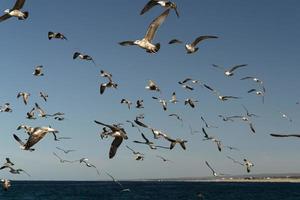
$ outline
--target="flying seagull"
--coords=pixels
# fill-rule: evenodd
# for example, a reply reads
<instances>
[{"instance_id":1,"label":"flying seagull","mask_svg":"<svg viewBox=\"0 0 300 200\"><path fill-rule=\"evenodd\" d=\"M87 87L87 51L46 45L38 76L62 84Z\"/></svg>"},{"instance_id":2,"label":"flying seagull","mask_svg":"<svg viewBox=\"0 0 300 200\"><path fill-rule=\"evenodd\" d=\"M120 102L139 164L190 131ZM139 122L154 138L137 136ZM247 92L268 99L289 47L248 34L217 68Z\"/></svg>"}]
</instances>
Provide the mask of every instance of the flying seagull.
<instances>
[{"instance_id":1,"label":"flying seagull","mask_svg":"<svg viewBox=\"0 0 300 200\"><path fill-rule=\"evenodd\" d=\"M24 104L27 105L30 94L31 93L24 92L20 92L17 94L17 98L22 97Z\"/></svg>"},{"instance_id":2,"label":"flying seagull","mask_svg":"<svg viewBox=\"0 0 300 200\"><path fill-rule=\"evenodd\" d=\"M127 104L128 108L129 110L132 104L132 102L128 100L123 98L120 103L123 104Z\"/></svg>"},{"instance_id":3,"label":"flying seagull","mask_svg":"<svg viewBox=\"0 0 300 200\"><path fill-rule=\"evenodd\" d=\"M36 66L33 73L34 76L44 76L43 70L43 66L41 65L37 66Z\"/></svg>"},{"instance_id":4,"label":"flying seagull","mask_svg":"<svg viewBox=\"0 0 300 200\"><path fill-rule=\"evenodd\" d=\"M227 158L233 161L233 162L242 166L244 166L244 164L236 160L229 156L226 156Z\"/></svg>"},{"instance_id":5,"label":"flying seagull","mask_svg":"<svg viewBox=\"0 0 300 200\"><path fill-rule=\"evenodd\" d=\"M218 174L210 165L206 160L205 163L210 170L212 171L213 175L214 176L216 176L214 177L225 175L223 174Z\"/></svg>"},{"instance_id":6,"label":"flying seagull","mask_svg":"<svg viewBox=\"0 0 300 200\"><path fill-rule=\"evenodd\" d=\"M194 100L190 98L188 98L184 101L184 105L188 105L187 104L191 106L189 107L195 108L195 103L199 101L198 100Z\"/></svg>"},{"instance_id":7,"label":"flying seagull","mask_svg":"<svg viewBox=\"0 0 300 200\"><path fill-rule=\"evenodd\" d=\"M77 150L71 150L73 149L67 150L63 149L59 147L57 147L55 148L62 151L66 154L68 154L68 153L76 151Z\"/></svg>"},{"instance_id":8,"label":"flying seagull","mask_svg":"<svg viewBox=\"0 0 300 200\"><path fill-rule=\"evenodd\" d=\"M132 152L135 156L135 160L140 161L144 160L144 154L143 154L139 152L137 152L132 149L128 146L126 145L127 148L132 151Z\"/></svg>"},{"instance_id":9,"label":"flying seagull","mask_svg":"<svg viewBox=\"0 0 300 200\"><path fill-rule=\"evenodd\" d=\"M264 99L265 93L266 91L264 87L262 87L262 90L255 89L251 89L247 92L249 93L253 93L254 92L257 96L261 96L262 97L262 101L264 104Z\"/></svg>"},{"instance_id":10,"label":"flying seagull","mask_svg":"<svg viewBox=\"0 0 300 200\"><path fill-rule=\"evenodd\" d=\"M149 89L148 90L160 92L160 90L158 86L153 80L149 80L148 83L149 84L145 86L145 89Z\"/></svg>"},{"instance_id":11,"label":"flying seagull","mask_svg":"<svg viewBox=\"0 0 300 200\"><path fill-rule=\"evenodd\" d=\"M170 98L169 102L172 103L177 104L175 103L179 102L177 99L176 94L174 91L172 94L171 100Z\"/></svg>"},{"instance_id":12,"label":"flying seagull","mask_svg":"<svg viewBox=\"0 0 300 200\"><path fill-rule=\"evenodd\" d=\"M198 43L199 43L207 39L215 39L219 37L215 36L206 35L204 36L200 36L195 39L191 44L187 44L186 43L185 48L188 54L191 54L197 52L195 51L199 51L197 50L200 48L196 47Z\"/></svg>"},{"instance_id":13,"label":"flying seagull","mask_svg":"<svg viewBox=\"0 0 300 200\"><path fill-rule=\"evenodd\" d=\"M68 162L69 163L74 163L72 162L73 161L65 160L60 157L54 152L53 151L53 155L59 159L60 163L64 163Z\"/></svg>"},{"instance_id":14,"label":"flying seagull","mask_svg":"<svg viewBox=\"0 0 300 200\"><path fill-rule=\"evenodd\" d=\"M82 60L92 61L96 67L96 64L93 58L89 55L80 53L81 52L75 52L73 55L73 60L77 59L78 58Z\"/></svg>"},{"instance_id":15,"label":"flying seagull","mask_svg":"<svg viewBox=\"0 0 300 200\"><path fill-rule=\"evenodd\" d=\"M5 103L4 106L0 106L0 112L12 112L12 110L10 106L10 103Z\"/></svg>"},{"instance_id":16,"label":"flying seagull","mask_svg":"<svg viewBox=\"0 0 300 200\"><path fill-rule=\"evenodd\" d=\"M289 122L292 122L292 119L286 114L282 112L279 112L283 118L287 119Z\"/></svg>"},{"instance_id":17,"label":"flying seagull","mask_svg":"<svg viewBox=\"0 0 300 200\"><path fill-rule=\"evenodd\" d=\"M48 38L49 40L54 39L58 39L67 40L67 39L64 35L64 34L58 32L54 32L50 31L48 33Z\"/></svg>"},{"instance_id":18,"label":"flying seagull","mask_svg":"<svg viewBox=\"0 0 300 200\"><path fill-rule=\"evenodd\" d=\"M146 50L146 52L151 53L155 53L159 51L160 47L160 43L154 44L152 44L152 41L158 28L165 20L169 13L169 9L168 9L162 13L162 14L152 21L148 28L147 32L144 38L140 40L130 41L125 41L118 43L123 46L128 46L128 45L132 46L133 45L137 45L142 48Z\"/></svg>"},{"instance_id":19,"label":"flying seagull","mask_svg":"<svg viewBox=\"0 0 300 200\"><path fill-rule=\"evenodd\" d=\"M250 80L248 79L252 80L257 83L262 84L264 84L262 83L264 82L259 79L255 77L247 76L248 77L244 77L239 80Z\"/></svg>"},{"instance_id":20,"label":"flying seagull","mask_svg":"<svg viewBox=\"0 0 300 200\"><path fill-rule=\"evenodd\" d=\"M158 101L162 106L164 111L168 110L167 109L167 101L165 99L161 99L156 97L152 97L152 99L158 100Z\"/></svg>"},{"instance_id":21,"label":"flying seagull","mask_svg":"<svg viewBox=\"0 0 300 200\"><path fill-rule=\"evenodd\" d=\"M168 115L171 117L173 117L171 116L176 117L177 120L181 121L181 123L183 123L183 119L177 114L173 113Z\"/></svg>"},{"instance_id":22,"label":"flying seagull","mask_svg":"<svg viewBox=\"0 0 300 200\"><path fill-rule=\"evenodd\" d=\"M49 94L43 93L45 92L40 92L39 94L42 99L43 97L43 99L46 103L49 96L47 95Z\"/></svg>"},{"instance_id":23,"label":"flying seagull","mask_svg":"<svg viewBox=\"0 0 300 200\"><path fill-rule=\"evenodd\" d=\"M250 173L251 169L252 166L253 168L254 164L252 162L246 159L243 159L244 163L244 166L246 166L247 173Z\"/></svg>"},{"instance_id":24,"label":"flying seagull","mask_svg":"<svg viewBox=\"0 0 300 200\"><path fill-rule=\"evenodd\" d=\"M238 99L241 97L231 96L224 96L219 93L221 92L219 92L206 84L203 84L205 88L206 88L211 91L217 96L219 100L223 101L227 101L229 99Z\"/></svg>"},{"instance_id":25,"label":"flying seagull","mask_svg":"<svg viewBox=\"0 0 300 200\"><path fill-rule=\"evenodd\" d=\"M127 134L124 129L125 128L118 127L120 126L112 125L104 124L104 123L94 120L95 123L99 124L108 128L111 130L110 136L114 137L114 139L111 145L109 153L109 157L110 159L114 157L116 153L118 148L121 144L124 138L126 141L128 138Z\"/></svg>"},{"instance_id":26,"label":"flying seagull","mask_svg":"<svg viewBox=\"0 0 300 200\"><path fill-rule=\"evenodd\" d=\"M24 20L28 18L29 14L27 11L22 12L21 10L25 2L25 0L17 0L13 8L11 9L7 9L3 12L6 13L0 17L0 22L1 22L11 17L15 17L19 19L20 20Z\"/></svg>"},{"instance_id":27,"label":"flying seagull","mask_svg":"<svg viewBox=\"0 0 300 200\"><path fill-rule=\"evenodd\" d=\"M166 138L167 140L171 142L170 147L170 149L173 149L177 143L181 145L180 146L182 147L182 149L186 150L186 148L185 143L188 141L179 138L175 139L174 139L167 137Z\"/></svg>"},{"instance_id":28,"label":"flying seagull","mask_svg":"<svg viewBox=\"0 0 300 200\"><path fill-rule=\"evenodd\" d=\"M147 145L152 149L157 149L157 148L152 141L151 143L147 137L146 139L146 137L142 132L141 134L142 136L145 141L146 142L136 141L132 141L135 143L142 144L146 144Z\"/></svg>"},{"instance_id":29,"label":"flying seagull","mask_svg":"<svg viewBox=\"0 0 300 200\"><path fill-rule=\"evenodd\" d=\"M88 159L89 158L82 158L79 160L77 160L73 162L79 161L79 163L82 163L86 165L84 166L95 168L96 171L99 176L100 176L100 173L96 166L90 163Z\"/></svg>"},{"instance_id":30,"label":"flying seagull","mask_svg":"<svg viewBox=\"0 0 300 200\"><path fill-rule=\"evenodd\" d=\"M113 181L114 182L120 186L121 188L121 192L130 192L130 189L128 188L124 188L122 184L118 181L111 175L109 173L105 172Z\"/></svg>"},{"instance_id":31,"label":"flying seagull","mask_svg":"<svg viewBox=\"0 0 300 200\"><path fill-rule=\"evenodd\" d=\"M144 101L142 100L137 100L136 103L136 108L139 109L140 109L144 108L144 104L143 106Z\"/></svg>"},{"instance_id":32,"label":"flying seagull","mask_svg":"<svg viewBox=\"0 0 300 200\"><path fill-rule=\"evenodd\" d=\"M162 0L150 0L145 6L142 10L140 14L141 15L142 15L148 11L152 8L157 5L159 5L165 8L170 9L174 9L174 10L178 18L179 16L179 14L177 9L177 5L174 3L170 1Z\"/></svg>"},{"instance_id":33,"label":"flying seagull","mask_svg":"<svg viewBox=\"0 0 300 200\"><path fill-rule=\"evenodd\" d=\"M6 191L10 188L8 187L12 187L11 186L10 180L6 179L1 179L2 185L3 190Z\"/></svg>"},{"instance_id":34,"label":"flying seagull","mask_svg":"<svg viewBox=\"0 0 300 200\"><path fill-rule=\"evenodd\" d=\"M240 68L245 67L248 65L246 64L242 64L233 66L227 69L224 68L224 67L214 64L212 64L213 67L218 68L224 70L224 74L229 77L229 76L233 76L235 74L233 73L236 69Z\"/></svg>"},{"instance_id":35,"label":"flying seagull","mask_svg":"<svg viewBox=\"0 0 300 200\"><path fill-rule=\"evenodd\" d=\"M36 127L29 133L29 137L26 142L25 144L17 135L13 134L14 137L17 142L21 145L20 148L24 150L34 151L36 149L30 148L33 146L37 143L48 133L53 133L55 136L55 133L58 133L58 131L50 127Z\"/></svg>"},{"instance_id":36,"label":"flying seagull","mask_svg":"<svg viewBox=\"0 0 300 200\"><path fill-rule=\"evenodd\" d=\"M103 94L106 88L113 88L117 89L118 85L119 84L114 83L116 82L110 81L106 83L102 83L100 86L100 94Z\"/></svg>"},{"instance_id":37,"label":"flying seagull","mask_svg":"<svg viewBox=\"0 0 300 200\"><path fill-rule=\"evenodd\" d=\"M163 157L159 155L157 155L155 156L159 158L164 162L174 162L170 160Z\"/></svg>"},{"instance_id":38,"label":"flying seagull","mask_svg":"<svg viewBox=\"0 0 300 200\"><path fill-rule=\"evenodd\" d=\"M14 165L13 161L12 163L8 157L7 156L6 161L0 168L0 170L10 167L12 167Z\"/></svg>"}]
</instances>

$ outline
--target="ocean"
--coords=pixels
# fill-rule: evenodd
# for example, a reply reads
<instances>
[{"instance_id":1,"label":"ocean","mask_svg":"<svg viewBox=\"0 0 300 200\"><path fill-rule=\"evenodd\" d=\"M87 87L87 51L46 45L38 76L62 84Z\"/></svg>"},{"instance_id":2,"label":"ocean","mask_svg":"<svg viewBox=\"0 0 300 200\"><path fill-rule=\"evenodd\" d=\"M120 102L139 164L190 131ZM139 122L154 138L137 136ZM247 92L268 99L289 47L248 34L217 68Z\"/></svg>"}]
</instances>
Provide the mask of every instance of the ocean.
<instances>
[{"instance_id":1,"label":"ocean","mask_svg":"<svg viewBox=\"0 0 300 200\"><path fill-rule=\"evenodd\" d=\"M300 200L300 183L242 183L188 182L145 182L121 181L122 185L126 188L130 188L131 192L120 192L120 186L113 182L108 182L104 181L100 182L70 181L11 181L12 185L8 191L0 190L0 199L3 200L84 200L134 200L168 200L166 199L179 200L200 199L197 194L201 193L202 199L209 200Z\"/></svg>"}]
</instances>

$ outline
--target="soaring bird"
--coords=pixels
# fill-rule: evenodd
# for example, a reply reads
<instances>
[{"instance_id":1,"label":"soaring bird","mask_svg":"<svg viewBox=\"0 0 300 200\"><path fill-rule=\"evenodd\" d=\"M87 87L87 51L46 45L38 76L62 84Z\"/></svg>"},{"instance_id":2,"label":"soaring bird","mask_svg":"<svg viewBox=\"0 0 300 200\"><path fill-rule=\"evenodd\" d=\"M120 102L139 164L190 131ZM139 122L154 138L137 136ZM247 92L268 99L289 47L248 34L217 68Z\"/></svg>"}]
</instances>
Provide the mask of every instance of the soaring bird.
<instances>
[{"instance_id":1,"label":"soaring bird","mask_svg":"<svg viewBox=\"0 0 300 200\"><path fill-rule=\"evenodd\" d=\"M49 98L48 94L44 93L45 92L40 92L39 94L42 99L46 102L47 102L48 96Z\"/></svg>"},{"instance_id":2,"label":"soaring bird","mask_svg":"<svg viewBox=\"0 0 300 200\"><path fill-rule=\"evenodd\" d=\"M59 147L57 147L55 148L65 153L65 154L69 154L68 153L76 151L77 150L70 149L66 150Z\"/></svg>"},{"instance_id":3,"label":"soaring bird","mask_svg":"<svg viewBox=\"0 0 300 200\"><path fill-rule=\"evenodd\" d=\"M143 106L144 101L141 99L140 99L136 101L136 106L134 106L138 109L140 109L144 108L144 104Z\"/></svg>"},{"instance_id":4,"label":"soaring bird","mask_svg":"<svg viewBox=\"0 0 300 200\"><path fill-rule=\"evenodd\" d=\"M0 112L12 112L12 108L10 107L10 103L5 103L4 106L0 106Z\"/></svg>"},{"instance_id":5,"label":"soaring bird","mask_svg":"<svg viewBox=\"0 0 300 200\"><path fill-rule=\"evenodd\" d=\"M249 80L249 79L257 83L262 85L263 83L263 81L255 77L250 76L244 77L239 80Z\"/></svg>"},{"instance_id":6,"label":"soaring bird","mask_svg":"<svg viewBox=\"0 0 300 200\"><path fill-rule=\"evenodd\" d=\"M130 41L125 41L118 43L123 46L133 45L137 45L142 48L146 50L146 52L151 53L155 53L159 51L160 47L160 43L154 44L152 44L152 41L158 28L165 20L169 13L169 9L168 9L162 13L162 14L153 20L149 26L146 34L144 38L140 40Z\"/></svg>"},{"instance_id":7,"label":"soaring bird","mask_svg":"<svg viewBox=\"0 0 300 200\"><path fill-rule=\"evenodd\" d=\"M3 12L6 13L0 17L0 22L1 22L11 17L15 17L19 19L20 20L24 20L28 18L29 14L27 11L21 11L22 8L25 2L25 0L17 0L13 8L11 9L7 9Z\"/></svg>"},{"instance_id":8,"label":"soaring bird","mask_svg":"<svg viewBox=\"0 0 300 200\"><path fill-rule=\"evenodd\" d=\"M151 149L157 149L157 148L154 144L153 142L149 141L148 137L147 139L146 137L142 132L141 134L142 136L145 141L146 142L136 141L132 141L135 143L144 144L148 145Z\"/></svg>"},{"instance_id":9,"label":"soaring bird","mask_svg":"<svg viewBox=\"0 0 300 200\"><path fill-rule=\"evenodd\" d=\"M199 101L198 100L194 100L190 98L188 98L184 101L184 105L188 105L187 104L191 106L193 108L195 108L195 103Z\"/></svg>"},{"instance_id":10,"label":"soaring bird","mask_svg":"<svg viewBox=\"0 0 300 200\"><path fill-rule=\"evenodd\" d=\"M164 162L174 162L170 160L163 157L159 155L157 155L155 156L159 158Z\"/></svg>"},{"instance_id":11,"label":"soaring bird","mask_svg":"<svg viewBox=\"0 0 300 200\"><path fill-rule=\"evenodd\" d=\"M135 159L135 160L140 161L144 160L144 154L143 154L139 152L134 151L133 149L126 145L127 148L131 151L132 151L133 155L134 153Z\"/></svg>"},{"instance_id":12,"label":"soaring bird","mask_svg":"<svg viewBox=\"0 0 300 200\"><path fill-rule=\"evenodd\" d=\"M84 166L91 168L91 167L95 169L98 175L100 176L100 173L96 166L89 162L88 158L81 158L80 160L72 161L74 162L79 161L79 163L82 163L86 165Z\"/></svg>"},{"instance_id":13,"label":"soaring bird","mask_svg":"<svg viewBox=\"0 0 300 200\"><path fill-rule=\"evenodd\" d=\"M145 89L149 89L148 90L160 92L160 90L157 84L152 80L148 80L148 83L145 87Z\"/></svg>"},{"instance_id":14,"label":"soaring bird","mask_svg":"<svg viewBox=\"0 0 300 200\"><path fill-rule=\"evenodd\" d=\"M73 55L73 60L78 58L82 60L92 61L96 67L96 64L93 58L89 55L80 53L81 52L75 52Z\"/></svg>"},{"instance_id":15,"label":"soaring bird","mask_svg":"<svg viewBox=\"0 0 300 200\"><path fill-rule=\"evenodd\" d=\"M152 99L158 100L158 101L162 106L164 111L168 110L167 109L167 101L165 99L161 99L157 97L152 97Z\"/></svg>"},{"instance_id":16,"label":"soaring bird","mask_svg":"<svg viewBox=\"0 0 300 200\"><path fill-rule=\"evenodd\" d=\"M167 140L171 142L170 147L170 149L173 149L177 143L180 144L181 148L182 146L182 149L186 150L185 142L186 144L187 142L188 141L179 138L175 139L174 139L167 137L166 138Z\"/></svg>"},{"instance_id":17,"label":"soaring bird","mask_svg":"<svg viewBox=\"0 0 300 200\"><path fill-rule=\"evenodd\" d=\"M246 159L243 159L244 163L244 166L246 166L247 173L250 173L251 169L252 166L253 168L254 164L252 162Z\"/></svg>"},{"instance_id":18,"label":"soaring bird","mask_svg":"<svg viewBox=\"0 0 300 200\"><path fill-rule=\"evenodd\" d=\"M174 9L177 16L178 17L179 17L179 13L177 9L177 5L173 2L164 0L150 0L145 6L142 10L140 14L141 15L142 15L152 8L157 5L159 5L165 8L170 9Z\"/></svg>"},{"instance_id":19,"label":"soaring bird","mask_svg":"<svg viewBox=\"0 0 300 200\"><path fill-rule=\"evenodd\" d=\"M53 155L59 159L60 163L73 163L73 161L71 161L63 159L54 152L53 151Z\"/></svg>"},{"instance_id":20,"label":"soaring bird","mask_svg":"<svg viewBox=\"0 0 300 200\"><path fill-rule=\"evenodd\" d=\"M14 137L17 142L21 145L21 149L26 150L32 151L36 150L31 147L33 146L37 143L48 133L53 133L54 135L59 132L58 131L50 127L36 127L32 129L33 130L29 133L29 137L26 142L25 144L17 135L13 134Z\"/></svg>"},{"instance_id":21,"label":"soaring bird","mask_svg":"<svg viewBox=\"0 0 300 200\"><path fill-rule=\"evenodd\" d=\"M262 90L255 89L251 89L247 92L249 93L253 93L254 92L257 96L261 96L262 97L262 101L264 104L264 100L265 92L266 92L265 87L262 87Z\"/></svg>"},{"instance_id":22,"label":"soaring bird","mask_svg":"<svg viewBox=\"0 0 300 200\"><path fill-rule=\"evenodd\" d=\"M123 98L120 103L123 104L127 104L128 108L129 110L132 104L132 102L128 100Z\"/></svg>"},{"instance_id":23,"label":"soaring bird","mask_svg":"<svg viewBox=\"0 0 300 200\"><path fill-rule=\"evenodd\" d=\"M196 47L198 43L199 43L207 39L215 39L219 37L215 36L206 35L204 36L200 36L195 39L191 44L186 44L185 47L188 54L195 53L197 50L198 52L198 49L200 48Z\"/></svg>"},{"instance_id":24,"label":"soaring bird","mask_svg":"<svg viewBox=\"0 0 300 200\"><path fill-rule=\"evenodd\" d=\"M31 93L24 92L20 92L17 94L17 98L22 97L24 104L27 105L30 94Z\"/></svg>"},{"instance_id":25,"label":"soaring bird","mask_svg":"<svg viewBox=\"0 0 300 200\"><path fill-rule=\"evenodd\" d=\"M130 189L128 188L124 188L122 184L118 181L110 174L106 172L105 172L113 181L114 182L120 186L121 190L121 192L130 192Z\"/></svg>"},{"instance_id":26,"label":"soaring bird","mask_svg":"<svg viewBox=\"0 0 300 200\"><path fill-rule=\"evenodd\" d=\"M221 92L219 92L206 84L203 84L205 88L206 88L213 92L213 94L215 94L217 96L219 100L223 101L227 101L229 99L238 99L241 97L231 96L224 96L219 93Z\"/></svg>"},{"instance_id":27,"label":"soaring bird","mask_svg":"<svg viewBox=\"0 0 300 200\"><path fill-rule=\"evenodd\" d=\"M124 129L125 128L118 127L120 126L112 125L104 124L104 123L94 120L95 123L99 124L108 128L111 130L110 136L114 137L114 139L111 145L109 153L109 157L110 159L114 157L116 153L118 148L121 144L124 138L126 141L128 138L127 134Z\"/></svg>"},{"instance_id":28,"label":"soaring bird","mask_svg":"<svg viewBox=\"0 0 300 200\"><path fill-rule=\"evenodd\" d=\"M67 39L64 35L64 34L58 32L54 32L50 31L48 33L48 39L50 40L54 38L56 39L67 40Z\"/></svg>"},{"instance_id":29,"label":"soaring bird","mask_svg":"<svg viewBox=\"0 0 300 200\"><path fill-rule=\"evenodd\" d=\"M233 76L235 74L233 73L236 69L240 68L245 67L248 65L246 64L242 64L233 66L227 69L224 68L224 67L214 64L212 64L213 67L218 68L224 70L224 74L229 77L229 76Z\"/></svg>"},{"instance_id":30,"label":"soaring bird","mask_svg":"<svg viewBox=\"0 0 300 200\"><path fill-rule=\"evenodd\" d=\"M36 66L33 73L34 76L44 76L43 70L43 66L41 65L37 66Z\"/></svg>"},{"instance_id":31,"label":"soaring bird","mask_svg":"<svg viewBox=\"0 0 300 200\"><path fill-rule=\"evenodd\" d=\"M169 102L172 103L177 104L175 103L179 102L177 99L176 94L174 91L172 94L171 100L170 98Z\"/></svg>"},{"instance_id":32,"label":"soaring bird","mask_svg":"<svg viewBox=\"0 0 300 200\"><path fill-rule=\"evenodd\" d=\"M117 89L118 85L119 84L114 83L116 82L110 81L109 82L100 84L100 94L103 94L106 88L113 88Z\"/></svg>"}]
</instances>

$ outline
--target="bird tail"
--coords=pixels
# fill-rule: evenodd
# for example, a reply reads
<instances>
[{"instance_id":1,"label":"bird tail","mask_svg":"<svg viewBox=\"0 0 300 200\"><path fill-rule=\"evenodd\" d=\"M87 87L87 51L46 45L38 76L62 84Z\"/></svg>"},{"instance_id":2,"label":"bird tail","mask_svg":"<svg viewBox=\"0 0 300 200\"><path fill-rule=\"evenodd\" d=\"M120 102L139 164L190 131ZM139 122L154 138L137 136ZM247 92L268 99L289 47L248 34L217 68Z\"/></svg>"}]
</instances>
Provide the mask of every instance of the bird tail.
<instances>
[{"instance_id":1,"label":"bird tail","mask_svg":"<svg viewBox=\"0 0 300 200\"><path fill-rule=\"evenodd\" d=\"M26 11L22 13L24 14L23 18L19 18L20 20L24 20L28 18L29 14L30 13Z\"/></svg>"},{"instance_id":2,"label":"bird tail","mask_svg":"<svg viewBox=\"0 0 300 200\"><path fill-rule=\"evenodd\" d=\"M155 44L155 52L158 52L160 49L160 43L156 43L158 44Z\"/></svg>"}]
</instances>

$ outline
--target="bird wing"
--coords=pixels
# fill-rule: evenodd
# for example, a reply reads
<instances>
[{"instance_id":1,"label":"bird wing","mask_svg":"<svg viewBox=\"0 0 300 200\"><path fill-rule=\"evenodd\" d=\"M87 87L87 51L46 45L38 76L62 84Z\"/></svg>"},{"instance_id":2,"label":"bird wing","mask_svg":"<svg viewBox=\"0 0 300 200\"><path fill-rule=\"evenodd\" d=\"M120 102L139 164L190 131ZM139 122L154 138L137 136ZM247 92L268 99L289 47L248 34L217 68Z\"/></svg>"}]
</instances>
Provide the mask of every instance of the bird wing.
<instances>
[{"instance_id":1,"label":"bird wing","mask_svg":"<svg viewBox=\"0 0 300 200\"><path fill-rule=\"evenodd\" d=\"M243 67L247 66L247 64L242 64L240 65L236 65L229 69L229 72L232 72L237 69Z\"/></svg>"},{"instance_id":2,"label":"bird wing","mask_svg":"<svg viewBox=\"0 0 300 200\"><path fill-rule=\"evenodd\" d=\"M170 10L168 9L165 11L159 16L153 20L149 26L146 34L144 38L148 41L151 42L154 37L156 32L158 28L164 21L168 15Z\"/></svg>"},{"instance_id":3,"label":"bird wing","mask_svg":"<svg viewBox=\"0 0 300 200\"><path fill-rule=\"evenodd\" d=\"M11 9L14 10L20 10L23 6L25 2L25 0L17 0L13 8Z\"/></svg>"},{"instance_id":4,"label":"bird wing","mask_svg":"<svg viewBox=\"0 0 300 200\"><path fill-rule=\"evenodd\" d=\"M133 121L138 125L145 128L151 128L149 126L143 123L136 119Z\"/></svg>"},{"instance_id":5,"label":"bird wing","mask_svg":"<svg viewBox=\"0 0 300 200\"><path fill-rule=\"evenodd\" d=\"M185 142L180 142L181 147L185 150L186 150Z\"/></svg>"},{"instance_id":6,"label":"bird wing","mask_svg":"<svg viewBox=\"0 0 300 200\"><path fill-rule=\"evenodd\" d=\"M211 167L207 161L205 161L206 164L214 174L216 173L212 167Z\"/></svg>"},{"instance_id":7,"label":"bird wing","mask_svg":"<svg viewBox=\"0 0 300 200\"><path fill-rule=\"evenodd\" d=\"M1 22L11 17L9 14L5 14L0 17L0 22Z\"/></svg>"},{"instance_id":8,"label":"bird wing","mask_svg":"<svg viewBox=\"0 0 300 200\"><path fill-rule=\"evenodd\" d=\"M250 93L251 93L257 90L255 89L251 89L247 92Z\"/></svg>"},{"instance_id":9,"label":"bird wing","mask_svg":"<svg viewBox=\"0 0 300 200\"><path fill-rule=\"evenodd\" d=\"M135 45L134 42L135 41L122 41L124 42L120 42L118 43L122 46L130 46Z\"/></svg>"},{"instance_id":10,"label":"bird wing","mask_svg":"<svg viewBox=\"0 0 300 200\"><path fill-rule=\"evenodd\" d=\"M173 39L169 41L168 44L172 44L179 43L179 44L183 42L177 39Z\"/></svg>"},{"instance_id":11,"label":"bird wing","mask_svg":"<svg viewBox=\"0 0 300 200\"><path fill-rule=\"evenodd\" d=\"M121 137L115 137L115 138L112 143L110 149L109 153L109 157L110 159L114 157L116 153L118 148L121 144L123 140L123 138Z\"/></svg>"},{"instance_id":12,"label":"bird wing","mask_svg":"<svg viewBox=\"0 0 300 200\"><path fill-rule=\"evenodd\" d=\"M141 133L142 136L146 142L147 143L149 143L149 141L143 133Z\"/></svg>"},{"instance_id":13,"label":"bird wing","mask_svg":"<svg viewBox=\"0 0 300 200\"><path fill-rule=\"evenodd\" d=\"M202 130L203 134L204 132L205 138L209 138L209 137L205 129L203 127Z\"/></svg>"},{"instance_id":14,"label":"bird wing","mask_svg":"<svg viewBox=\"0 0 300 200\"><path fill-rule=\"evenodd\" d=\"M271 136L276 137L299 137L300 139L300 134L270 134Z\"/></svg>"},{"instance_id":15,"label":"bird wing","mask_svg":"<svg viewBox=\"0 0 300 200\"><path fill-rule=\"evenodd\" d=\"M216 68L223 69L224 71L224 67L214 64L211 65Z\"/></svg>"},{"instance_id":16,"label":"bird wing","mask_svg":"<svg viewBox=\"0 0 300 200\"><path fill-rule=\"evenodd\" d=\"M140 15L142 15L156 5L157 5L157 0L150 0L144 7L140 13Z\"/></svg>"},{"instance_id":17,"label":"bird wing","mask_svg":"<svg viewBox=\"0 0 300 200\"><path fill-rule=\"evenodd\" d=\"M249 123L250 128L253 133L255 133L256 132L252 123Z\"/></svg>"},{"instance_id":18,"label":"bird wing","mask_svg":"<svg viewBox=\"0 0 300 200\"><path fill-rule=\"evenodd\" d=\"M62 158L58 156L54 151L53 154L53 155L59 159L60 160L64 160Z\"/></svg>"},{"instance_id":19,"label":"bird wing","mask_svg":"<svg viewBox=\"0 0 300 200\"><path fill-rule=\"evenodd\" d=\"M200 36L193 41L193 43L191 43L191 46L195 47L198 43L202 41L207 39L218 38L217 36L211 36L207 35L209 36Z\"/></svg>"},{"instance_id":20,"label":"bird wing","mask_svg":"<svg viewBox=\"0 0 300 200\"><path fill-rule=\"evenodd\" d=\"M117 127L113 126L97 121L98 120L94 120L94 122L103 126L105 126L111 129L112 130L116 130L116 128Z\"/></svg>"},{"instance_id":21,"label":"bird wing","mask_svg":"<svg viewBox=\"0 0 300 200\"><path fill-rule=\"evenodd\" d=\"M253 79L255 77L246 76L248 77L241 78L240 80L242 80Z\"/></svg>"},{"instance_id":22,"label":"bird wing","mask_svg":"<svg viewBox=\"0 0 300 200\"><path fill-rule=\"evenodd\" d=\"M13 136L18 143L22 146L26 145L25 144L17 135L13 134Z\"/></svg>"}]
</instances>

